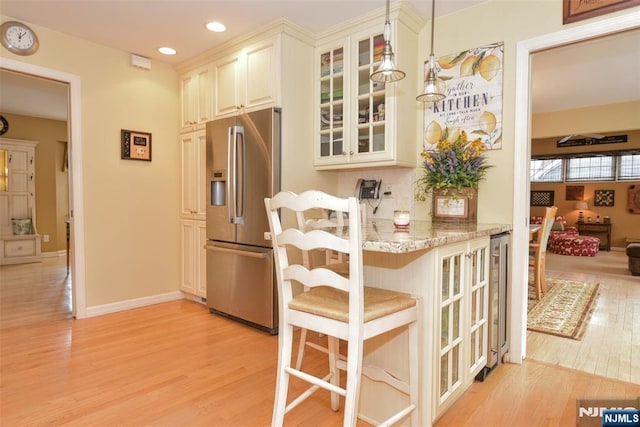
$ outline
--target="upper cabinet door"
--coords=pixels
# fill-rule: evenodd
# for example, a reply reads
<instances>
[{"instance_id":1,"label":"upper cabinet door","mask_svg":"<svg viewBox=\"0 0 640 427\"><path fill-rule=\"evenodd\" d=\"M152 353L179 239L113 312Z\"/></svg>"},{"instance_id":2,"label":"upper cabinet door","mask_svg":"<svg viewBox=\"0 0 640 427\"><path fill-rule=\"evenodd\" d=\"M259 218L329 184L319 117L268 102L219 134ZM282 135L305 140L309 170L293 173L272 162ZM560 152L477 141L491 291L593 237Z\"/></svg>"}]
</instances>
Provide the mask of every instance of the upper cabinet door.
<instances>
[{"instance_id":1,"label":"upper cabinet door","mask_svg":"<svg viewBox=\"0 0 640 427\"><path fill-rule=\"evenodd\" d=\"M241 63L242 56L235 54L225 58L214 64L215 82L216 86L215 95L215 113L216 117L228 115L236 112L241 106L239 91Z\"/></svg>"},{"instance_id":2,"label":"upper cabinet door","mask_svg":"<svg viewBox=\"0 0 640 427\"><path fill-rule=\"evenodd\" d=\"M217 118L234 114L239 110L250 111L277 105L280 88L279 42L280 38L276 36L246 47L240 51L223 58L214 64L214 70L216 86L215 95L215 112Z\"/></svg>"},{"instance_id":3,"label":"upper cabinet door","mask_svg":"<svg viewBox=\"0 0 640 427\"><path fill-rule=\"evenodd\" d=\"M206 65L186 74L181 77L181 95L182 99L181 112L181 132L192 131L213 118L212 112L213 92L213 81L212 66Z\"/></svg>"},{"instance_id":4,"label":"upper cabinet door","mask_svg":"<svg viewBox=\"0 0 640 427\"><path fill-rule=\"evenodd\" d=\"M273 106L277 104L279 90L280 86L279 47L279 36L253 45L246 49L245 76L243 80L245 84L244 103L245 107L250 110L265 106Z\"/></svg>"}]
</instances>

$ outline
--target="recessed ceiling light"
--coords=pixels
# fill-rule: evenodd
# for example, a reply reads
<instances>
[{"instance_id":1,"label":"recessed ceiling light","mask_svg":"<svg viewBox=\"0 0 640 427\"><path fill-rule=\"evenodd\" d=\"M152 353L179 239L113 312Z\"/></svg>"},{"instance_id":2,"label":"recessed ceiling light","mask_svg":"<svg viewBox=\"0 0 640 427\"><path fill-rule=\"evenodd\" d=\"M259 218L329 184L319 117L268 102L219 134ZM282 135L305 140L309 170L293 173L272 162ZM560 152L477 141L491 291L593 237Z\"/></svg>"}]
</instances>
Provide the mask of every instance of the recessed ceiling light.
<instances>
[{"instance_id":1,"label":"recessed ceiling light","mask_svg":"<svg viewBox=\"0 0 640 427\"><path fill-rule=\"evenodd\" d=\"M168 47L161 47L157 50L161 53L167 55L174 55L176 54L176 50L172 48Z\"/></svg>"},{"instance_id":2,"label":"recessed ceiling light","mask_svg":"<svg viewBox=\"0 0 640 427\"><path fill-rule=\"evenodd\" d=\"M223 24L219 22L210 22L206 24L206 28L210 31L215 32L222 32L226 31L226 26Z\"/></svg>"}]
</instances>

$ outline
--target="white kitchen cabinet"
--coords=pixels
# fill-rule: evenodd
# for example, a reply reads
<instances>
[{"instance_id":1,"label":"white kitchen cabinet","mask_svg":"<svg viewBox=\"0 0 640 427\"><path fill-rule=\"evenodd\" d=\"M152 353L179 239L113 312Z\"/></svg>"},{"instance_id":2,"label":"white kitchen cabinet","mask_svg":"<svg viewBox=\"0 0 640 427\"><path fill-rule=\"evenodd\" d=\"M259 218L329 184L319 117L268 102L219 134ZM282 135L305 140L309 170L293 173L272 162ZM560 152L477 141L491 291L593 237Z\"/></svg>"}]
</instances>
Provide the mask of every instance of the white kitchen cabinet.
<instances>
[{"instance_id":1,"label":"white kitchen cabinet","mask_svg":"<svg viewBox=\"0 0 640 427\"><path fill-rule=\"evenodd\" d=\"M383 21L376 19L363 28L349 29L342 32L323 37L328 40L319 44L316 49L315 72L317 82L314 96L316 141L315 148L315 169L340 169L389 166L415 167L418 161L414 130L416 126L416 104L415 97L419 91L410 73L418 67L416 56L410 53L416 51L419 26L412 15L401 8L395 10L391 26L393 31L391 43L394 48L396 65L409 73L409 77L397 82L385 84L371 81L368 77L380 64L384 42L382 33Z\"/></svg>"},{"instance_id":2,"label":"white kitchen cabinet","mask_svg":"<svg viewBox=\"0 0 640 427\"><path fill-rule=\"evenodd\" d=\"M181 76L180 80L181 86L181 131L191 131L204 126L204 123L212 119L213 93L214 88L212 68L211 64L200 67Z\"/></svg>"},{"instance_id":3,"label":"white kitchen cabinet","mask_svg":"<svg viewBox=\"0 0 640 427\"><path fill-rule=\"evenodd\" d=\"M31 141L8 139L0 139L0 163L2 167L0 190L0 265L33 262L41 262L41 247L40 236L37 232L35 213L35 149L37 142ZM30 219L31 225L26 234L14 234L12 219Z\"/></svg>"},{"instance_id":4,"label":"white kitchen cabinet","mask_svg":"<svg viewBox=\"0 0 640 427\"><path fill-rule=\"evenodd\" d=\"M433 388L432 393L433 403L432 413L435 419L455 401L474 380L475 376L487 364L488 298L489 272L489 238L483 238L438 248L436 257L437 267L434 312L436 323L434 339Z\"/></svg>"},{"instance_id":5,"label":"white kitchen cabinet","mask_svg":"<svg viewBox=\"0 0 640 427\"><path fill-rule=\"evenodd\" d=\"M181 218L187 219L206 220L206 183L206 130L201 130L193 132L180 135L181 155L181 209L180 214Z\"/></svg>"},{"instance_id":6,"label":"white kitchen cabinet","mask_svg":"<svg viewBox=\"0 0 640 427\"><path fill-rule=\"evenodd\" d=\"M277 35L247 46L238 51L224 57L214 63L213 67L215 78L215 117L222 117L234 114L239 110L249 111L279 105L280 70L279 57L280 36Z\"/></svg>"},{"instance_id":7,"label":"white kitchen cabinet","mask_svg":"<svg viewBox=\"0 0 640 427\"><path fill-rule=\"evenodd\" d=\"M206 243L206 225L205 221L191 220L181 220L181 227L182 256L181 263L181 278L180 289L190 295L202 298L206 298L206 251L204 247Z\"/></svg>"}]
</instances>

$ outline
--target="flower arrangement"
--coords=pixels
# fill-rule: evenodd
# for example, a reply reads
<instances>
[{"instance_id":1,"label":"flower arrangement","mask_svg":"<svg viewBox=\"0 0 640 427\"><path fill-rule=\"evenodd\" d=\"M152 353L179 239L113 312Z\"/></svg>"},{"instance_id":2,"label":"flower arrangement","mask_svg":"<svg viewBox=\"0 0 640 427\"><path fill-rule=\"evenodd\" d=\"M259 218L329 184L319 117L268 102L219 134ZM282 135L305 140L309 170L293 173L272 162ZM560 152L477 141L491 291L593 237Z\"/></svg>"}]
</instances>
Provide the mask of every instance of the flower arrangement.
<instances>
[{"instance_id":1,"label":"flower arrangement","mask_svg":"<svg viewBox=\"0 0 640 427\"><path fill-rule=\"evenodd\" d=\"M458 191L469 187L477 190L479 181L485 177L487 171L491 166L487 164L487 160L484 154L486 148L480 137L469 142L465 131L455 131L446 128L436 146L434 150L426 150L421 153L423 160L424 174L418 181L418 190L415 198L423 202L433 189L443 190L444 195L453 188Z\"/></svg>"}]
</instances>

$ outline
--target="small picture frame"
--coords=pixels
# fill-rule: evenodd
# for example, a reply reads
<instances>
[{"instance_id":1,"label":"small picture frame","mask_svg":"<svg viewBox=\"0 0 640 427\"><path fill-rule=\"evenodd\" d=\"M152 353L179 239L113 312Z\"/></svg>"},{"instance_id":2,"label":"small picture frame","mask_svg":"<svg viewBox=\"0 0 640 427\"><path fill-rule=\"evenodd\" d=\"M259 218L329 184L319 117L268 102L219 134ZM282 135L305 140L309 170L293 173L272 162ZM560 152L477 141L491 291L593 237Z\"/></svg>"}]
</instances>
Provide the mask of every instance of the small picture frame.
<instances>
[{"instance_id":1,"label":"small picture frame","mask_svg":"<svg viewBox=\"0 0 640 427\"><path fill-rule=\"evenodd\" d=\"M554 202L554 191L536 191L532 190L530 193L530 206L553 206Z\"/></svg>"},{"instance_id":2,"label":"small picture frame","mask_svg":"<svg viewBox=\"0 0 640 427\"><path fill-rule=\"evenodd\" d=\"M610 207L614 206L615 200L615 190L594 190L594 206Z\"/></svg>"},{"instance_id":3,"label":"small picture frame","mask_svg":"<svg viewBox=\"0 0 640 427\"><path fill-rule=\"evenodd\" d=\"M571 201L579 201L584 200L584 186L577 186L567 185L566 188L566 195L565 199Z\"/></svg>"},{"instance_id":4,"label":"small picture frame","mask_svg":"<svg viewBox=\"0 0 640 427\"><path fill-rule=\"evenodd\" d=\"M151 133L121 129L121 159L151 161L152 159L152 135Z\"/></svg>"}]
</instances>

